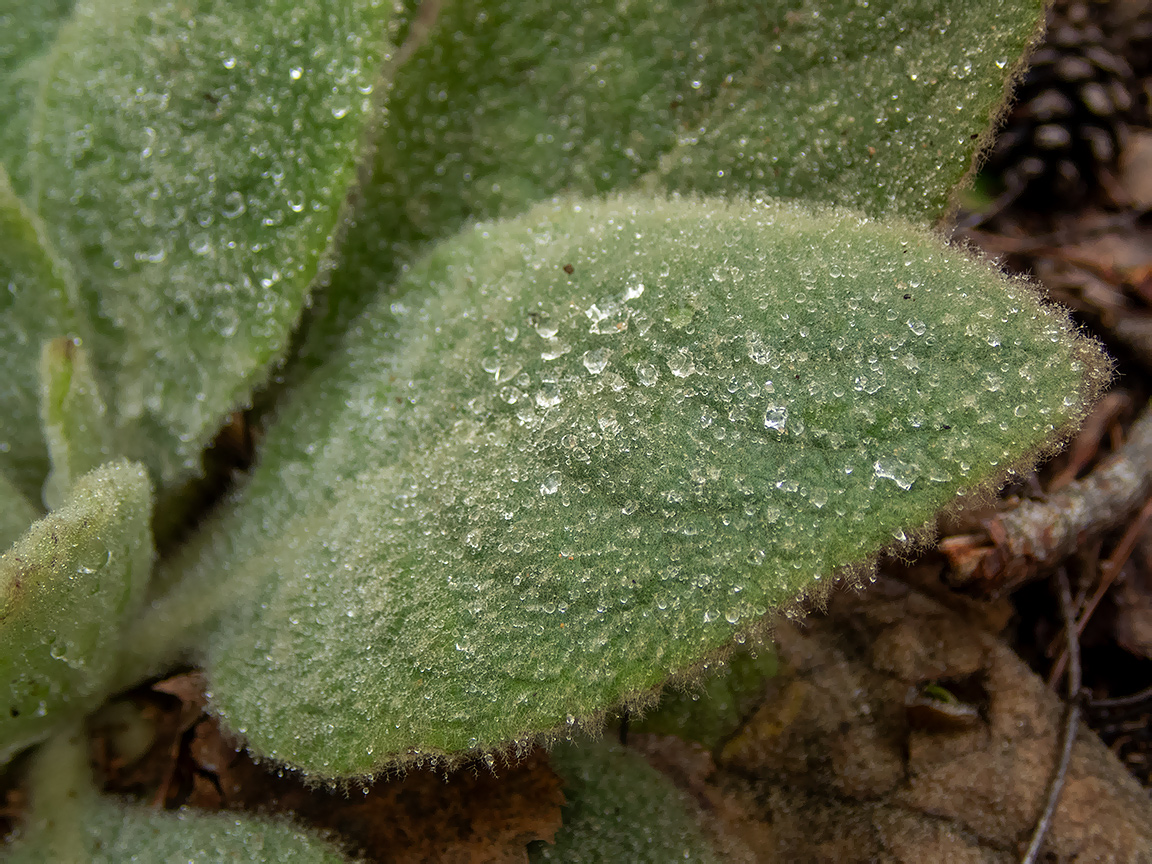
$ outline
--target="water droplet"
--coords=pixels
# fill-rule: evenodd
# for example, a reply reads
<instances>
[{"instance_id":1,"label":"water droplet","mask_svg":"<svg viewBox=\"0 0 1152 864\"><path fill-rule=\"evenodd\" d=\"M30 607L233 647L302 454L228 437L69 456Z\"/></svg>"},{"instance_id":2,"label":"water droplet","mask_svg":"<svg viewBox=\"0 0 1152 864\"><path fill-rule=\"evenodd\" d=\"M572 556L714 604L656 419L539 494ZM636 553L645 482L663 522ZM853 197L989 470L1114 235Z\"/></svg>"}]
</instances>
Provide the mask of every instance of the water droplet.
<instances>
[{"instance_id":1,"label":"water droplet","mask_svg":"<svg viewBox=\"0 0 1152 864\"><path fill-rule=\"evenodd\" d=\"M582 360L583 364L589 373L593 375L598 375L606 368L610 354L609 350L605 348L599 348L587 351L583 355Z\"/></svg>"},{"instance_id":2,"label":"water droplet","mask_svg":"<svg viewBox=\"0 0 1152 864\"><path fill-rule=\"evenodd\" d=\"M289 75L290 79L294 81L298 80L302 77L303 71L301 67L294 67L290 70Z\"/></svg>"},{"instance_id":3,"label":"water droplet","mask_svg":"<svg viewBox=\"0 0 1152 864\"><path fill-rule=\"evenodd\" d=\"M558 327L546 320L541 320L535 324L534 328L538 335L545 339L550 339L556 335L558 331Z\"/></svg>"},{"instance_id":4,"label":"water droplet","mask_svg":"<svg viewBox=\"0 0 1152 864\"><path fill-rule=\"evenodd\" d=\"M922 336L926 332L927 326L923 321L909 319L906 323L910 330L917 336Z\"/></svg>"},{"instance_id":5,"label":"water droplet","mask_svg":"<svg viewBox=\"0 0 1152 864\"><path fill-rule=\"evenodd\" d=\"M885 457L876 461L874 465L874 473L877 478L890 479L900 488L906 491L910 489L920 473L918 465L904 462L894 457Z\"/></svg>"},{"instance_id":6,"label":"water droplet","mask_svg":"<svg viewBox=\"0 0 1152 864\"><path fill-rule=\"evenodd\" d=\"M540 355L541 359L548 361L557 359L571 351L571 346L555 338L550 338L547 345Z\"/></svg>"},{"instance_id":7,"label":"water droplet","mask_svg":"<svg viewBox=\"0 0 1152 864\"><path fill-rule=\"evenodd\" d=\"M555 385L546 385L543 389L539 390L535 395L535 401L538 407L543 408L553 407L560 404L563 400L559 388Z\"/></svg>"},{"instance_id":8,"label":"water droplet","mask_svg":"<svg viewBox=\"0 0 1152 864\"><path fill-rule=\"evenodd\" d=\"M748 349L748 355L751 360L759 365L766 365L771 361L772 357L771 350L761 341L760 337L754 334L747 335Z\"/></svg>"},{"instance_id":9,"label":"water droplet","mask_svg":"<svg viewBox=\"0 0 1152 864\"><path fill-rule=\"evenodd\" d=\"M697 371L692 359L686 352L680 352L670 358L666 361L669 368L673 375L680 378L685 378L689 377Z\"/></svg>"},{"instance_id":10,"label":"water droplet","mask_svg":"<svg viewBox=\"0 0 1152 864\"><path fill-rule=\"evenodd\" d=\"M236 218L245 212L246 206L242 194L237 191L233 191L226 194L224 198L224 208L220 211L224 217L230 219Z\"/></svg>"},{"instance_id":11,"label":"water droplet","mask_svg":"<svg viewBox=\"0 0 1152 864\"><path fill-rule=\"evenodd\" d=\"M770 405L765 408L764 423L765 427L771 429L779 431L783 431L787 422L788 410L786 406L782 406Z\"/></svg>"}]
</instances>

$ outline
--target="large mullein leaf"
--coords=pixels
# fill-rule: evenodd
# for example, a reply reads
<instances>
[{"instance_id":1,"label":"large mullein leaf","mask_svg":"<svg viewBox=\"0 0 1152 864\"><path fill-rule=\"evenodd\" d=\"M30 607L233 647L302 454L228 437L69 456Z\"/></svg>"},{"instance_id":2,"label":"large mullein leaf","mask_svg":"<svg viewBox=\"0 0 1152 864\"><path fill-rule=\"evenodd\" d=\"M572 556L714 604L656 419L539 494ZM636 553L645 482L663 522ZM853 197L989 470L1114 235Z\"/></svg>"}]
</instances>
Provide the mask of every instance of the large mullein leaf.
<instances>
[{"instance_id":1,"label":"large mullein leaf","mask_svg":"<svg viewBox=\"0 0 1152 864\"><path fill-rule=\"evenodd\" d=\"M0 765L8 761L17 751L45 737L56 724L92 708L102 700L117 670L122 623L138 610L151 568L151 486L144 468L137 464L123 461L109 464L78 479L66 504L36 523L0 559Z\"/></svg>"},{"instance_id":2,"label":"large mullein leaf","mask_svg":"<svg viewBox=\"0 0 1152 864\"><path fill-rule=\"evenodd\" d=\"M63 266L49 246L36 220L13 191L4 170L0 165L0 285L7 289L0 291L0 397L0 466L30 501L40 502L41 488L49 467L46 445L40 429L38 373L42 346L49 339L75 332L74 293Z\"/></svg>"},{"instance_id":3,"label":"large mullein leaf","mask_svg":"<svg viewBox=\"0 0 1152 864\"><path fill-rule=\"evenodd\" d=\"M26 193L26 164L29 142L29 128L33 112L32 107L41 79L47 68L46 61L53 41L61 25L72 11L74 0L0 0L0 119L0 162L10 173L14 184L21 194Z\"/></svg>"},{"instance_id":4,"label":"large mullein leaf","mask_svg":"<svg viewBox=\"0 0 1152 864\"><path fill-rule=\"evenodd\" d=\"M410 306L380 302L358 321L338 358L314 377L270 427L252 482L188 552L193 564L153 624L159 631L190 625L193 610L226 590L233 611L207 643L213 698L223 717L258 752L327 776L367 773L394 759L488 747L592 717L696 664L827 578L925 524L961 492L991 483L1029 460L1077 421L1109 372L1099 350L1022 287L910 225L783 205L626 198L607 202L566 201L543 205L517 221L478 225L432 251L406 278Z\"/></svg>"},{"instance_id":5,"label":"large mullein leaf","mask_svg":"<svg viewBox=\"0 0 1152 864\"><path fill-rule=\"evenodd\" d=\"M609 0L466 1L442 5L436 24L397 71L363 204L318 313L305 349L321 357L355 312L393 281L395 273L430 241L448 236L469 219L511 216L558 192L592 194L622 190L642 179L667 189L724 194L740 192L828 201L920 220L939 216L1002 98L1017 58L1043 17L1040 0L980 0L959 5L941 0L852 0L768 4L743 0L672 0L622 4Z\"/></svg>"},{"instance_id":6,"label":"large mullein leaf","mask_svg":"<svg viewBox=\"0 0 1152 864\"><path fill-rule=\"evenodd\" d=\"M681 791L637 754L620 747L597 743L580 746L562 745L552 753L552 764L564 781L565 803L562 828L558 831L553 844L533 843L528 851L530 862L602 862L606 864L665 864L672 861L717 862L721 860L702 829L695 808Z\"/></svg>"},{"instance_id":7,"label":"large mullein leaf","mask_svg":"<svg viewBox=\"0 0 1152 864\"><path fill-rule=\"evenodd\" d=\"M198 467L198 455L227 412L244 403L284 351L354 178L386 47L391 4L376 0L244 3L176 0L88 0L60 34L36 120L36 204L63 252L75 262L85 303L97 331L93 353L124 447L167 480Z\"/></svg>"}]
</instances>

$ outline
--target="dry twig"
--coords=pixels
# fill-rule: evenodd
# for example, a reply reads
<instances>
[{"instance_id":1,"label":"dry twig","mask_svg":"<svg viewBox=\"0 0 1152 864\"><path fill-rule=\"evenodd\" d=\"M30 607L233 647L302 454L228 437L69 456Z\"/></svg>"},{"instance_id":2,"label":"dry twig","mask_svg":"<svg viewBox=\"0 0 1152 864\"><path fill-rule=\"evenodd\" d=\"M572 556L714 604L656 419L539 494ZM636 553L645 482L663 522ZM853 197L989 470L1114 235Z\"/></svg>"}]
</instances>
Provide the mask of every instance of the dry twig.
<instances>
[{"instance_id":1,"label":"dry twig","mask_svg":"<svg viewBox=\"0 0 1152 864\"><path fill-rule=\"evenodd\" d=\"M1051 824L1067 774L1079 724L1080 714L1078 701L1081 681L1080 651L1070 587L1066 571L1062 568L1056 572L1057 587L1064 624L1064 631L1068 655L1071 659L1067 679L1066 702L1060 758L1050 783L1045 808L1037 824L1027 851L1022 859L1022 864L1035 864Z\"/></svg>"},{"instance_id":2,"label":"dry twig","mask_svg":"<svg viewBox=\"0 0 1152 864\"><path fill-rule=\"evenodd\" d=\"M962 583L982 581L991 592L1004 593L1030 581L1074 552L1089 540L1121 525L1152 494L1152 409L1146 407L1131 428L1127 442L1106 462L1084 479L1070 483L1059 493L1039 502L1027 501L1009 512L999 513L983 521L985 535L969 535L947 538L939 545L951 561L955 580ZM990 538L992 546L984 545Z\"/></svg>"}]
</instances>

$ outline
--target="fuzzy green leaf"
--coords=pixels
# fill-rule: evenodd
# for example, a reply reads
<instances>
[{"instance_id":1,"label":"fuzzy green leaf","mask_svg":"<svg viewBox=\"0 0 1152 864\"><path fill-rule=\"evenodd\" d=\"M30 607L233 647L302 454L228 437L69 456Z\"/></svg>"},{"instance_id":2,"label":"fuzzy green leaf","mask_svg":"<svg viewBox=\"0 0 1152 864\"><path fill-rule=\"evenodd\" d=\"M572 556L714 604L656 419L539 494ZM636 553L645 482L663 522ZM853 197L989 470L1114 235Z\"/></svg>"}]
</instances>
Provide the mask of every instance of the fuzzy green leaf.
<instances>
[{"instance_id":1,"label":"fuzzy green leaf","mask_svg":"<svg viewBox=\"0 0 1152 864\"><path fill-rule=\"evenodd\" d=\"M196 563L156 624L157 631L185 626L191 610L226 586L234 611L207 644L217 710L261 753L324 775L361 774L409 754L489 747L596 715L688 669L828 576L920 528L962 491L995 481L1076 423L1109 371L1097 346L1074 335L1062 314L1042 306L1030 291L911 226L781 205L629 198L544 205L517 221L477 226L431 252L405 279L412 305L377 305L352 330L343 353L309 383L269 430L261 463L239 499L189 551Z\"/></svg>"},{"instance_id":2,"label":"fuzzy green leaf","mask_svg":"<svg viewBox=\"0 0 1152 864\"><path fill-rule=\"evenodd\" d=\"M0 550L7 550L10 545L17 540L41 514L2 471L0 472Z\"/></svg>"},{"instance_id":3,"label":"fuzzy green leaf","mask_svg":"<svg viewBox=\"0 0 1152 864\"><path fill-rule=\"evenodd\" d=\"M562 828L557 833L554 844L534 843L528 848L531 862L602 862L606 864L665 864L672 861L716 862L720 860L700 826L696 810L683 794L639 755L617 746L599 743L580 746L563 745L552 753L552 764L564 781L565 803Z\"/></svg>"},{"instance_id":4,"label":"fuzzy green leaf","mask_svg":"<svg viewBox=\"0 0 1152 864\"><path fill-rule=\"evenodd\" d=\"M152 488L141 465L120 461L79 478L66 505L33 525L0 560L0 765L25 746L42 739L60 721L87 710L100 701L117 668L121 623L138 609L153 559L150 526Z\"/></svg>"},{"instance_id":5,"label":"fuzzy green leaf","mask_svg":"<svg viewBox=\"0 0 1152 864\"><path fill-rule=\"evenodd\" d=\"M115 425L139 438L132 449L166 480L199 467L198 455L227 412L244 403L283 352L338 220L355 171L386 46L391 4L376 0L241 3L218 0L112 0L82 3L59 38L36 122L38 206L62 251L75 261L88 314L97 325L93 352Z\"/></svg>"},{"instance_id":6,"label":"fuzzy green leaf","mask_svg":"<svg viewBox=\"0 0 1152 864\"><path fill-rule=\"evenodd\" d=\"M47 451L39 426L39 389L38 370L42 343L50 339L73 332L75 323L72 313L74 294L63 267L51 250L37 222L13 191L4 170L0 165L0 284L8 290L0 290L0 369L4 370L0 390L0 466L30 501L40 502L41 488L49 468Z\"/></svg>"},{"instance_id":7,"label":"fuzzy green leaf","mask_svg":"<svg viewBox=\"0 0 1152 864\"><path fill-rule=\"evenodd\" d=\"M68 814L77 821L63 825L57 821L47 829L12 844L5 850L8 864L43 864L48 861L64 864L122 864L129 861L161 862L194 860L198 864L283 864L347 864L348 860L333 843L287 821L227 812L206 813L189 810L170 812L96 797ZM77 857L68 860L58 856L61 829L75 827Z\"/></svg>"},{"instance_id":8,"label":"fuzzy green leaf","mask_svg":"<svg viewBox=\"0 0 1152 864\"><path fill-rule=\"evenodd\" d=\"M509 3L469 0L442 5L435 25L414 50L397 72L364 201L309 335L307 351L322 358L347 323L428 241L447 237L470 218L510 217L559 192L590 195L622 190L640 181L677 190L723 194L742 192L849 204L869 212L932 219L941 213L953 184L963 175L1004 91L1016 59L1043 17L1041 0L980 0L959 5L942 0L847 0L768 4L743 0L674 0L621 4L611 0L537 0Z\"/></svg>"},{"instance_id":9,"label":"fuzzy green leaf","mask_svg":"<svg viewBox=\"0 0 1152 864\"><path fill-rule=\"evenodd\" d=\"M335 845L302 828L285 821L224 812L204 813L188 809L170 813L97 795L88 764L87 742L76 728L57 735L36 754L32 772L32 809L28 822L5 850L5 862L33 864L119 864L130 861L159 862L194 861L203 864L280 864L284 862L311 864L348 864Z\"/></svg>"},{"instance_id":10,"label":"fuzzy green leaf","mask_svg":"<svg viewBox=\"0 0 1152 864\"><path fill-rule=\"evenodd\" d=\"M105 404L101 398L88 361L87 353L78 340L59 338L45 344L41 360L41 416L53 468L45 484L44 501L49 508L60 507L76 479L112 459L111 435L107 425Z\"/></svg>"},{"instance_id":11,"label":"fuzzy green leaf","mask_svg":"<svg viewBox=\"0 0 1152 864\"><path fill-rule=\"evenodd\" d=\"M0 0L0 119L0 163L6 167L16 188L22 195L27 192L25 164L29 146L29 129L33 112L33 104L41 79L45 73L48 54L59 27L72 11L74 0Z\"/></svg>"},{"instance_id":12,"label":"fuzzy green leaf","mask_svg":"<svg viewBox=\"0 0 1152 864\"><path fill-rule=\"evenodd\" d=\"M945 0L835 0L807 0L789 9L781 5L770 37L753 41L754 55L732 76L730 87L713 99L710 112L682 136L679 146L664 158L659 174L663 188L701 194L747 192L830 202L858 208L871 214L894 214L929 221L943 213L954 186L968 171L977 140L984 135L1004 103L1007 78L1043 20L1044 0L956 3Z\"/></svg>"}]
</instances>

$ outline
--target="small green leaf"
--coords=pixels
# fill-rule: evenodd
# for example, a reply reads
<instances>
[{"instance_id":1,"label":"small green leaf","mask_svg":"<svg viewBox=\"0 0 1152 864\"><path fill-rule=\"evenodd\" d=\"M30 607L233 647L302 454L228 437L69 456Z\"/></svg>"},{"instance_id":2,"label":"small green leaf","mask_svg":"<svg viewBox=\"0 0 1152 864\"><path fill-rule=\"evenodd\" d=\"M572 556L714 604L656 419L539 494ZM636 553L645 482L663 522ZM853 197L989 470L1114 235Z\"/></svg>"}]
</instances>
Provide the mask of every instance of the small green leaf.
<instances>
[{"instance_id":1,"label":"small green leaf","mask_svg":"<svg viewBox=\"0 0 1152 864\"><path fill-rule=\"evenodd\" d=\"M102 797L93 788L86 741L76 729L69 735L59 734L36 754L33 770L31 815L14 842L5 847L5 861L15 864L119 864L130 861L160 862L195 861L204 864L280 864L284 862L307 864L347 864L347 860L332 843L290 822L226 812L205 813L192 810L168 812Z\"/></svg>"},{"instance_id":2,"label":"small green leaf","mask_svg":"<svg viewBox=\"0 0 1152 864\"><path fill-rule=\"evenodd\" d=\"M229 411L244 403L285 349L353 181L386 46L386 30L393 5L375 0L350 0L335 8L320 0L237 3L220 0L114 0L82 3L58 40L36 122L38 207L63 252L76 263L87 311L97 328L92 350L115 425L140 437L133 450L166 480L198 469L200 451Z\"/></svg>"},{"instance_id":3,"label":"small green leaf","mask_svg":"<svg viewBox=\"0 0 1152 864\"><path fill-rule=\"evenodd\" d=\"M2 471L0 471L0 550L5 550L22 535L27 529L41 514Z\"/></svg>"},{"instance_id":4,"label":"small green leaf","mask_svg":"<svg viewBox=\"0 0 1152 864\"><path fill-rule=\"evenodd\" d=\"M59 338L45 344L41 360L41 416L53 468L45 484L44 501L51 510L63 503L75 479L107 462L113 455L104 402L100 396L84 349L78 340Z\"/></svg>"},{"instance_id":5,"label":"small green leaf","mask_svg":"<svg viewBox=\"0 0 1152 864\"><path fill-rule=\"evenodd\" d=\"M91 708L102 699L117 668L122 622L138 609L150 571L152 556L150 525L151 488L147 475L141 465L122 461L107 465L77 480L68 503L35 524L0 560L0 765L23 748L47 736L54 724Z\"/></svg>"},{"instance_id":6,"label":"small green leaf","mask_svg":"<svg viewBox=\"0 0 1152 864\"><path fill-rule=\"evenodd\" d=\"M435 25L397 72L388 105L388 121L377 142L374 172L323 301L315 307L306 352L322 358L332 347L332 338L431 241L449 236L468 219L510 217L557 193L593 195L626 189L641 180L684 192L798 197L850 205L871 213L932 220L942 212L952 187L964 172L1002 96L1018 56L1043 19L1041 0L977 0L959 5L946 0L765 3L742 0L676 0L621 4L611 0L541 0L502 4L470 0L442 5Z\"/></svg>"},{"instance_id":7,"label":"small green leaf","mask_svg":"<svg viewBox=\"0 0 1152 864\"><path fill-rule=\"evenodd\" d=\"M911 225L791 206L631 197L607 202L565 201L541 206L517 221L479 225L437 248L405 277L403 307L384 298L357 323L339 357L307 383L268 431L261 462L235 505L193 547L191 572L158 628L181 626L187 602L227 587L233 611L207 646L215 707L256 751L323 775L363 774L406 755L486 748L597 716L702 661L775 610L928 522L963 491L994 483L1011 467L1026 465L1077 422L1109 373L1101 352L1025 289Z\"/></svg>"},{"instance_id":8,"label":"small green leaf","mask_svg":"<svg viewBox=\"0 0 1152 864\"><path fill-rule=\"evenodd\" d=\"M606 864L665 864L672 861L717 862L721 860L701 828L696 811L685 795L637 754L617 746L597 743L580 746L562 745L552 753L552 765L564 781L563 827L557 832L554 844L534 843L528 848L530 862L602 862Z\"/></svg>"},{"instance_id":9,"label":"small green leaf","mask_svg":"<svg viewBox=\"0 0 1152 864\"><path fill-rule=\"evenodd\" d=\"M690 692L667 692L662 696L658 709L631 724L633 731L676 736L699 743L712 750L735 732L763 694L765 680L776 674L776 654L769 648L761 648L755 652L743 651L735 652L715 668L699 670L707 676L700 687Z\"/></svg>"},{"instance_id":10,"label":"small green leaf","mask_svg":"<svg viewBox=\"0 0 1152 864\"><path fill-rule=\"evenodd\" d=\"M60 26L72 11L74 0L0 0L0 119L0 164L6 167L20 195L27 194L26 160L29 147L29 129L33 111L32 107L40 82L46 71L46 63L50 48Z\"/></svg>"},{"instance_id":11,"label":"small green leaf","mask_svg":"<svg viewBox=\"0 0 1152 864\"><path fill-rule=\"evenodd\" d=\"M49 468L47 453L40 429L38 408L39 392L38 370L42 343L49 339L74 332L75 322L72 313L74 292L62 265L53 253L35 219L15 194L4 171L0 165L0 284L8 290L0 290L0 366L6 379L0 389L0 469L7 471L20 490L32 501L40 502L42 485Z\"/></svg>"}]
</instances>

